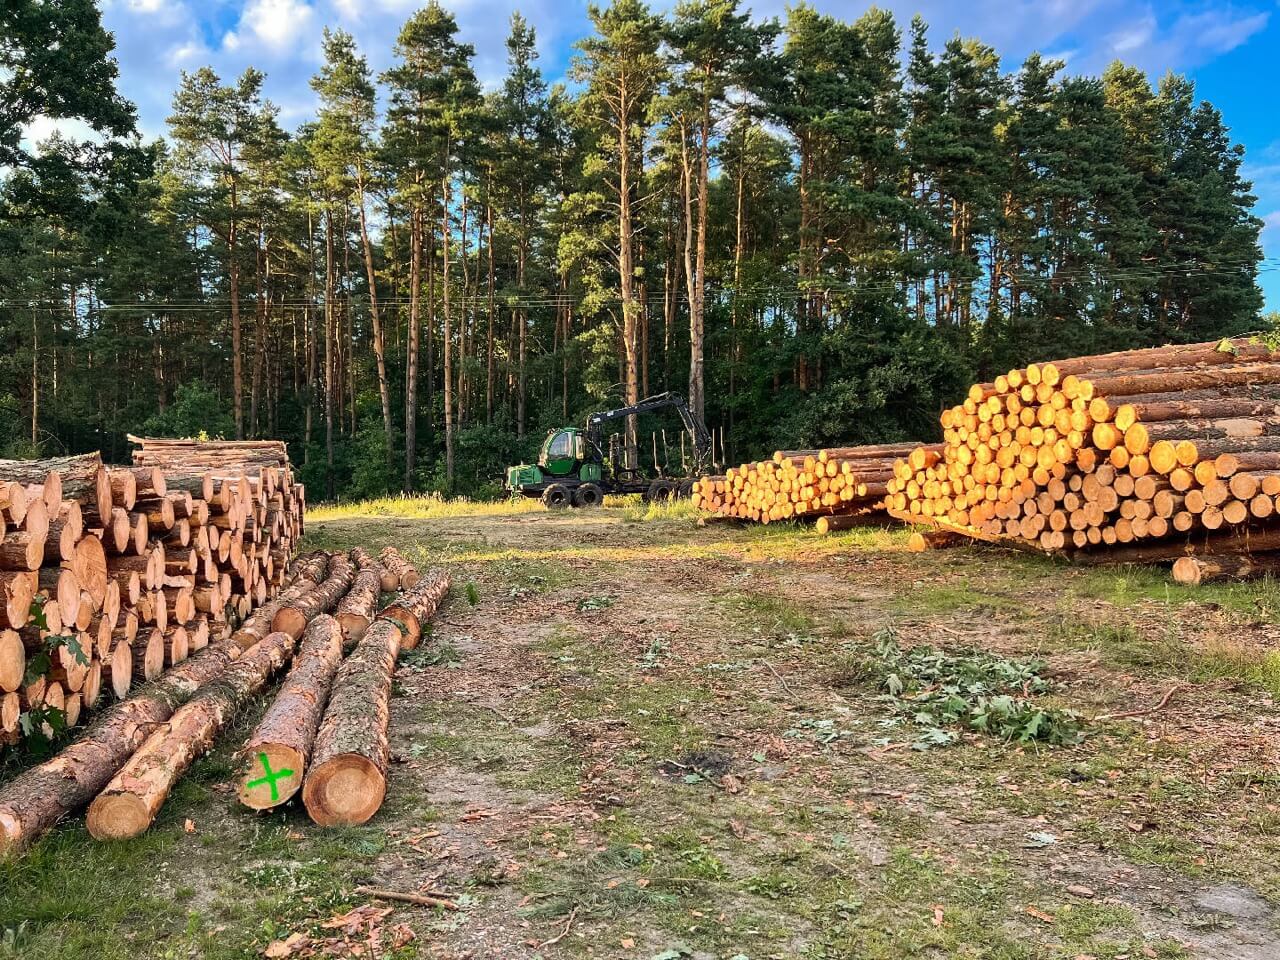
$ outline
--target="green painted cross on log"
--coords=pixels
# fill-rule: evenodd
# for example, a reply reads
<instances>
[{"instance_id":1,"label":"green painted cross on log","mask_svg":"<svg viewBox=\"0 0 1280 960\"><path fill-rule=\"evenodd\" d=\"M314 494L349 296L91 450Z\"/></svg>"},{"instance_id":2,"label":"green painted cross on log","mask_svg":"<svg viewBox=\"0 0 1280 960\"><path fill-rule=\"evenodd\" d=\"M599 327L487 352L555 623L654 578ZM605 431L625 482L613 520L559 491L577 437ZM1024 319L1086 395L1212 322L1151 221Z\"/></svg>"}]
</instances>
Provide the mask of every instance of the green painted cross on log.
<instances>
[{"instance_id":1,"label":"green painted cross on log","mask_svg":"<svg viewBox=\"0 0 1280 960\"><path fill-rule=\"evenodd\" d=\"M264 770L264 776L248 782L246 788L251 789L264 785L269 786L271 793L271 799L274 803L279 800L279 793L277 785L277 781L293 776L294 771L287 767L277 771L272 770L266 753L259 753L258 757Z\"/></svg>"}]
</instances>

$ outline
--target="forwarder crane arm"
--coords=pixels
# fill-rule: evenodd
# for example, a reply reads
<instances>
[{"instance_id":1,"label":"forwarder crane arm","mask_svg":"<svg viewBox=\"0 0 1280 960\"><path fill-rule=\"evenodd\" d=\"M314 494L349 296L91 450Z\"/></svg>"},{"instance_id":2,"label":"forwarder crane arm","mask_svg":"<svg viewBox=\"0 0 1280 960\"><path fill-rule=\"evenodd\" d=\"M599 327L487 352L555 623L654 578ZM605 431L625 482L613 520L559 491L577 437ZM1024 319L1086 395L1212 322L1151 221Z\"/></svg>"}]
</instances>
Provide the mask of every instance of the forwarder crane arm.
<instances>
[{"instance_id":1,"label":"forwarder crane arm","mask_svg":"<svg viewBox=\"0 0 1280 960\"><path fill-rule=\"evenodd\" d=\"M669 407L675 408L692 440L695 461L693 474L700 475L710 468L712 439L704 423L690 410L684 397L674 392L666 392L641 400L633 405L594 413L588 416L586 430L587 440L599 450L601 441L601 426L606 422L642 413L651 412Z\"/></svg>"}]
</instances>

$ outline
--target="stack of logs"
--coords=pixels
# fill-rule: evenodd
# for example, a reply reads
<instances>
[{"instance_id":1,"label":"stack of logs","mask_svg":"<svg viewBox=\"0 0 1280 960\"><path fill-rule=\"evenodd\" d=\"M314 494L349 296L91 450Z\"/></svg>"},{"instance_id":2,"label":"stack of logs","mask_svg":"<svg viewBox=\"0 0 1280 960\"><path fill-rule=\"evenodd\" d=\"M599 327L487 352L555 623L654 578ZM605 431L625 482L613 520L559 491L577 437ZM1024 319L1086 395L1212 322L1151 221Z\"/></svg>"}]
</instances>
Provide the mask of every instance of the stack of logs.
<instances>
[{"instance_id":1,"label":"stack of logs","mask_svg":"<svg viewBox=\"0 0 1280 960\"><path fill-rule=\"evenodd\" d=\"M1261 343L1235 340L1130 351L1030 365L971 388L965 402L942 413L944 442L940 448L921 448L896 462L885 503L890 514L978 538L1029 544L1051 552L1095 551L1102 561L1131 562L1214 555L1215 561L1183 560L1178 578L1197 580L1206 573L1255 572L1269 565L1263 554L1280 548L1280 356Z\"/></svg>"},{"instance_id":2,"label":"stack of logs","mask_svg":"<svg viewBox=\"0 0 1280 960\"><path fill-rule=\"evenodd\" d=\"M294 482L281 444L254 444L239 454L220 445L162 441L164 456L150 454L151 441L145 441L133 467L106 467L97 453L32 461L0 461L0 743L10 743L39 728L47 737L63 726L76 726L85 711L126 696L135 683L156 678L164 669L229 634L231 625L265 602L279 586L303 524L304 490Z\"/></svg>"},{"instance_id":3,"label":"stack of logs","mask_svg":"<svg viewBox=\"0 0 1280 960\"><path fill-rule=\"evenodd\" d=\"M304 804L318 824L363 823L378 809L385 794L389 755L387 734L392 673L400 650L414 647L449 588L449 575L436 570L422 577L390 547L376 560L363 550L335 554L315 553L295 560L278 595L252 613L239 628L107 710L77 740L52 759L27 770L0 789L0 857L22 850L67 815L88 803L86 826L97 840L135 837L149 828L175 784L246 704L262 694L276 673L290 660L294 662L277 696L245 748L240 793L246 804L259 810L278 806L301 788ZM379 614L376 608L384 587L406 591Z\"/></svg>"},{"instance_id":4,"label":"stack of logs","mask_svg":"<svg viewBox=\"0 0 1280 960\"><path fill-rule=\"evenodd\" d=\"M723 476L703 477L694 484L693 504L712 514L764 523L792 519L817 519L820 529L837 529L844 525L838 518L857 518L880 508L893 476L893 462L917 449L916 443L787 451L777 451L771 459L728 469Z\"/></svg>"}]
</instances>

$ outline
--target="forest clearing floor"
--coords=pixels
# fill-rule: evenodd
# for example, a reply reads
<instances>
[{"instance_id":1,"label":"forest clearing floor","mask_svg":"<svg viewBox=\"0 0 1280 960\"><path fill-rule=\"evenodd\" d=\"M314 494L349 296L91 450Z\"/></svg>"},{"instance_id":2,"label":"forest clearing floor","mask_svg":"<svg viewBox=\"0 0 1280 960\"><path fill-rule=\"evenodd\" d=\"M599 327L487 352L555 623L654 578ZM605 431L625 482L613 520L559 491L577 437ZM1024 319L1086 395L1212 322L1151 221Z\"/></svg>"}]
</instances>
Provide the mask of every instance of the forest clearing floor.
<instances>
[{"instance_id":1,"label":"forest clearing floor","mask_svg":"<svg viewBox=\"0 0 1280 960\"><path fill-rule=\"evenodd\" d=\"M824 538L792 525L696 527L689 519L640 520L630 508L415 519L328 511L308 529L310 547L398 546L413 563L451 565L455 587L425 644L401 659L392 710L392 767L387 804L364 828L323 831L295 806L264 816L239 808L232 790L233 751L257 719L247 715L184 780L148 835L119 845L95 844L75 820L0 871L0 955L36 960L210 957L531 958L1065 958L1263 960L1280 956L1280 591L1274 581L1192 590L1171 586L1162 570L1083 568L982 546L911 555L904 530L867 528ZM1039 700L1080 713L1084 738L1073 745L1022 744L966 730L953 745L920 750L921 728L864 666L885 627L908 649L924 643L966 657L973 649L1041 661L1054 689ZM449 897L455 911L368 899L360 885Z\"/></svg>"}]
</instances>

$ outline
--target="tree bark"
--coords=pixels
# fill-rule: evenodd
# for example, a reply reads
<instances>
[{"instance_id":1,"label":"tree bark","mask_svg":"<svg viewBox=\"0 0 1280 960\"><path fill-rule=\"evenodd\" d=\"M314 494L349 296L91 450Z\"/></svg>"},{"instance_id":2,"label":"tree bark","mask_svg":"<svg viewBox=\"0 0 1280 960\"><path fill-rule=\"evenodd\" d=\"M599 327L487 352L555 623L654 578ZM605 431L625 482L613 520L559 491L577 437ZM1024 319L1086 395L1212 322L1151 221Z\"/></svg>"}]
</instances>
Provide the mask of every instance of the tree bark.
<instances>
[{"instance_id":1,"label":"tree bark","mask_svg":"<svg viewBox=\"0 0 1280 960\"><path fill-rule=\"evenodd\" d=\"M386 794L386 774L389 757L388 735L390 693L395 663L400 651L401 632L394 623L380 619L370 628L350 656L340 665L331 687L327 708L315 739L311 762L303 786L303 802L313 821L322 826L355 825L367 822L380 807Z\"/></svg>"},{"instance_id":2,"label":"tree bark","mask_svg":"<svg viewBox=\"0 0 1280 960\"><path fill-rule=\"evenodd\" d=\"M412 492L416 462L416 440L417 390L420 328L420 294L422 245L421 212L416 204L410 209L410 268L409 272L410 300L406 369L405 446L405 463L403 488L406 493Z\"/></svg>"},{"instance_id":3,"label":"tree bark","mask_svg":"<svg viewBox=\"0 0 1280 960\"><path fill-rule=\"evenodd\" d=\"M138 836L149 828L176 781L206 751L226 723L250 698L264 687L271 675L285 663L293 650L295 638L283 633L273 633L246 655L228 666L223 673L174 712L166 724L149 736L91 804L86 819L86 826L95 839L125 839Z\"/></svg>"},{"instance_id":4,"label":"tree bark","mask_svg":"<svg viewBox=\"0 0 1280 960\"><path fill-rule=\"evenodd\" d=\"M449 206L451 199L451 172L449 168L450 140L446 135L445 148L445 169L441 185L442 287L444 384L445 470L447 491L451 492L454 478L454 387L452 318L450 288L450 233Z\"/></svg>"},{"instance_id":5,"label":"tree bark","mask_svg":"<svg viewBox=\"0 0 1280 960\"><path fill-rule=\"evenodd\" d=\"M292 667L278 694L243 748L244 762L237 790L241 802L252 809L268 809L287 802L301 786L334 677L343 658L343 637L337 621L332 616L320 615L308 625Z\"/></svg>"},{"instance_id":6,"label":"tree bark","mask_svg":"<svg viewBox=\"0 0 1280 960\"><path fill-rule=\"evenodd\" d=\"M389 457L393 448L393 430L385 353L385 339L377 297L377 287L372 246L367 227L363 170L357 180L358 189L359 221L369 294L372 341L376 364L386 447Z\"/></svg>"}]
</instances>

